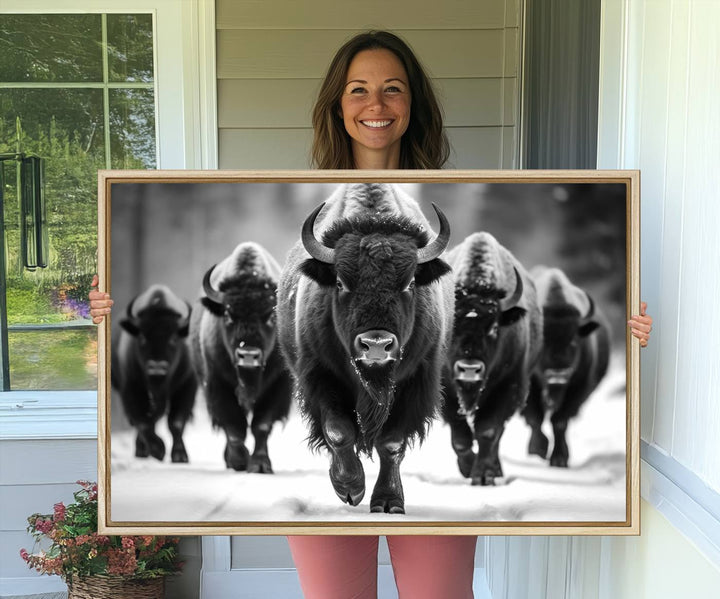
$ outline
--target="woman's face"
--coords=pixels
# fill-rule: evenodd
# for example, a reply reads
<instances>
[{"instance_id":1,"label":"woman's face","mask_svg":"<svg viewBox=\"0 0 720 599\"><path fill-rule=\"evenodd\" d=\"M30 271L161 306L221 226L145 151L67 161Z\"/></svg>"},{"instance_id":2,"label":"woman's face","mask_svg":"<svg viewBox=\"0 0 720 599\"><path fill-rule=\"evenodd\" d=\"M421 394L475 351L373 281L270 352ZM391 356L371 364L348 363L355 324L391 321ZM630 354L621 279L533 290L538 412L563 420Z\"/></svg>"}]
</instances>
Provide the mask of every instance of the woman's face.
<instances>
[{"instance_id":1,"label":"woman's face","mask_svg":"<svg viewBox=\"0 0 720 599\"><path fill-rule=\"evenodd\" d=\"M391 51L383 49L373 49L359 52L350 63L346 78L346 84L340 101L341 113L346 131L352 139L353 155L357 164L364 154L383 154L399 158L401 138L407 129L410 120L411 96L408 77L401 62Z\"/></svg>"}]
</instances>

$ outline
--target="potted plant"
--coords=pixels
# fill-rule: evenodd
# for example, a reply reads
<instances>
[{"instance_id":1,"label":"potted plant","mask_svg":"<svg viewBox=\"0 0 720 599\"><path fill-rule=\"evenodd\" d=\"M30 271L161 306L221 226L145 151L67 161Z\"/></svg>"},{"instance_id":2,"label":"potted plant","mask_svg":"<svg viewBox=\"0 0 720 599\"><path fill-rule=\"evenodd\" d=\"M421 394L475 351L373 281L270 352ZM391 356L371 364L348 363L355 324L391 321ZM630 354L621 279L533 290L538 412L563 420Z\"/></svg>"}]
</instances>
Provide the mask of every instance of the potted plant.
<instances>
[{"instance_id":1,"label":"potted plant","mask_svg":"<svg viewBox=\"0 0 720 599\"><path fill-rule=\"evenodd\" d=\"M29 566L42 574L60 575L68 586L68 599L95 599L109 597L116 599L163 599L165 576L180 572L182 565L178 558L178 538L151 536L110 536L97 534L98 503L97 498L97 483L77 481L81 488L74 493L75 502L66 506L62 503L55 504L53 514L33 514L28 517L28 532L36 539L32 554L22 548L20 554Z\"/></svg>"}]
</instances>

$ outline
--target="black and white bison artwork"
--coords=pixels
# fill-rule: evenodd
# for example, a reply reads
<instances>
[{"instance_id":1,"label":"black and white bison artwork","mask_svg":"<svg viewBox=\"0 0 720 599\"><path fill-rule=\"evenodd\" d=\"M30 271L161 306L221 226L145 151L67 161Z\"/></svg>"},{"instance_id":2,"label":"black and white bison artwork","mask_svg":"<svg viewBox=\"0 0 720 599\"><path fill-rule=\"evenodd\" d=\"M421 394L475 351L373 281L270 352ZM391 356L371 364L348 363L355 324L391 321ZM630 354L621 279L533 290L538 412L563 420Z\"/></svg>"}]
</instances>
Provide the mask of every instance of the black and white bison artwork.
<instances>
[{"instance_id":1,"label":"black and white bison artwork","mask_svg":"<svg viewBox=\"0 0 720 599\"><path fill-rule=\"evenodd\" d=\"M171 455L172 462L189 462L183 439L183 431L192 414L197 386L193 374L186 340L191 310L189 304L181 300L165 285L152 285L133 299L127 306L125 317L120 321L120 331L112 339L111 383L120 395L124 411L130 423L136 430L135 455L142 458L150 456L162 461L165 455L165 444L155 431L155 424L165 414L173 440Z\"/></svg>"},{"instance_id":2,"label":"black and white bison artwork","mask_svg":"<svg viewBox=\"0 0 720 599\"><path fill-rule=\"evenodd\" d=\"M454 331L444 370L445 401L442 414L451 427L451 440L461 474L475 485L495 485L495 478L504 476L498 453L500 440L507 422L515 412L524 406L529 392L531 374L542 349L542 317L533 281L517 259L489 233L479 232L470 235L459 245L446 254L446 260L452 266L455 288L455 308Z\"/></svg>"},{"instance_id":3,"label":"black and white bison artwork","mask_svg":"<svg viewBox=\"0 0 720 599\"><path fill-rule=\"evenodd\" d=\"M532 431L528 449L529 453L546 458L550 442L540 428L549 413L553 431L554 443L550 461L550 466L567 467L569 456L566 433L569 420L575 417L584 403L607 372L610 352L610 327L605 317L588 294L570 282L564 272L557 268L535 267L531 273L537 287L539 302L543 312L543 334L544 342L541 357L534 371L530 395L523 414Z\"/></svg>"},{"instance_id":4,"label":"black and white bison artwork","mask_svg":"<svg viewBox=\"0 0 720 599\"><path fill-rule=\"evenodd\" d=\"M432 239L430 226L414 199L395 186L384 184L344 184L304 221L301 238L288 255L279 290L279 341L294 376L300 408L309 426L310 446L330 450L330 480L340 500L356 507L365 495L365 476L360 454L371 455L374 447L379 457L380 469L370 502L370 512L402 514L406 511L400 469L409 441L423 439L429 422L439 413L441 368L452 331L453 292L449 266L439 258L449 242L450 230L446 217L435 207L440 223L439 234Z\"/></svg>"},{"instance_id":5,"label":"black and white bison artwork","mask_svg":"<svg viewBox=\"0 0 720 599\"><path fill-rule=\"evenodd\" d=\"M280 267L272 256L260 245L252 242L245 242L238 245L229 256L206 272L203 279L204 296L196 304L190 322L190 344L193 364L198 382L204 394L213 426L222 429L226 436L224 458L227 468L254 473L273 473L268 450L268 438L275 422L287 419L291 400L291 380L277 345L276 322L276 296ZM245 444L249 417L255 445L251 456Z\"/></svg>"}]
</instances>

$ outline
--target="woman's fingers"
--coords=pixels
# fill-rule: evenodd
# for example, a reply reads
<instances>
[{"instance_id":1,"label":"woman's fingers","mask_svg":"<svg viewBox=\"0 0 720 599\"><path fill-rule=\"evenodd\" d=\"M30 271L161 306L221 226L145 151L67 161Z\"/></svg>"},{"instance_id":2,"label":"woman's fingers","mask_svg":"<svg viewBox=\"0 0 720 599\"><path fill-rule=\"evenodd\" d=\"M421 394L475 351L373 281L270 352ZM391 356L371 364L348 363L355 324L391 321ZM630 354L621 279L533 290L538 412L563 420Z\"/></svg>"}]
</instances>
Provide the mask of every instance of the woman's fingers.
<instances>
[{"instance_id":1,"label":"woman's fingers","mask_svg":"<svg viewBox=\"0 0 720 599\"><path fill-rule=\"evenodd\" d=\"M648 343L653 321L652 317L646 314L647 305L646 302L641 302L640 307L640 314L632 316L628 323L632 334L639 339L641 347L646 347Z\"/></svg>"}]
</instances>

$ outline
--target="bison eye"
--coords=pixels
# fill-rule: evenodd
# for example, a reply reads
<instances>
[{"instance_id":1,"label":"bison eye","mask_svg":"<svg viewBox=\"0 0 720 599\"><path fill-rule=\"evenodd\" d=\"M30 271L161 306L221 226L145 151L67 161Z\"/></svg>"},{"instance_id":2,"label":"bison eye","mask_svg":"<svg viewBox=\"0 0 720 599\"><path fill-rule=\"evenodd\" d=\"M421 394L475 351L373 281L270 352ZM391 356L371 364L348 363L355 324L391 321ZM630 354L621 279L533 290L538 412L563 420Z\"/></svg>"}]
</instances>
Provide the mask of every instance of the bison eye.
<instances>
[{"instance_id":1,"label":"bison eye","mask_svg":"<svg viewBox=\"0 0 720 599\"><path fill-rule=\"evenodd\" d=\"M488 332L488 336L492 338L496 338L498 334L498 324L494 323L491 327Z\"/></svg>"},{"instance_id":2,"label":"bison eye","mask_svg":"<svg viewBox=\"0 0 720 599\"><path fill-rule=\"evenodd\" d=\"M336 280L336 287L338 291L347 292L348 290L347 286L344 284L342 280L338 277Z\"/></svg>"},{"instance_id":3,"label":"bison eye","mask_svg":"<svg viewBox=\"0 0 720 599\"><path fill-rule=\"evenodd\" d=\"M414 279L412 279L408 284L403 291L406 292L410 292L414 290L416 285Z\"/></svg>"}]
</instances>

